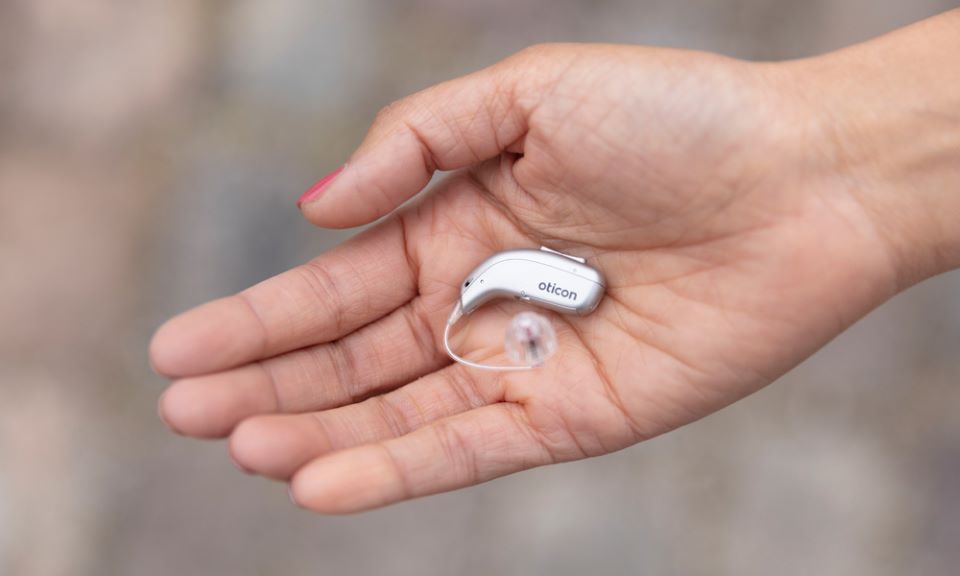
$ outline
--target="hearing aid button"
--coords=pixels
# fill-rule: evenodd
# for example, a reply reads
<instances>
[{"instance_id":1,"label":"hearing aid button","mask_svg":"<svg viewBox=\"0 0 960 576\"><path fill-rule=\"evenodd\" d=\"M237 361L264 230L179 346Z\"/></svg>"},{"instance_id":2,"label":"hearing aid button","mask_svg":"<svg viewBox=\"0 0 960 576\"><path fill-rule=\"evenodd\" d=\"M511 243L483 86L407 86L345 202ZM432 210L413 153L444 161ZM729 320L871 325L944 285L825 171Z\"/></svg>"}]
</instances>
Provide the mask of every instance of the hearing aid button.
<instances>
[{"instance_id":1,"label":"hearing aid button","mask_svg":"<svg viewBox=\"0 0 960 576\"><path fill-rule=\"evenodd\" d=\"M585 258L578 257L560 252L549 248L542 245L539 250L555 254L574 260L583 264L585 264Z\"/></svg>"}]
</instances>

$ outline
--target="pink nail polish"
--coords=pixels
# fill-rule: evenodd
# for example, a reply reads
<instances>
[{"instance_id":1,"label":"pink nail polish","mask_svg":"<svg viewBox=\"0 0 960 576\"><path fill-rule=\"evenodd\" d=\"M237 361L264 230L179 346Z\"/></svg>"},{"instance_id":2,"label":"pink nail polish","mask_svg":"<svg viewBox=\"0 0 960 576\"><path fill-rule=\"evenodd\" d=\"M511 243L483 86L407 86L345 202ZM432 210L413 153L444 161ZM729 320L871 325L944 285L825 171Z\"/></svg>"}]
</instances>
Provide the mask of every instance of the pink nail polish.
<instances>
[{"instance_id":1,"label":"pink nail polish","mask_svg":"<svg viewBox=\"0 0 960 576\"><path fill-rule=\"evenodd\" d=\"M347 164L344 164L322 178L301 195L297 202L297 208L301 207L305 203L311 201L319 197L326 187L343 171Z\"/></svg>"}]
</instances>

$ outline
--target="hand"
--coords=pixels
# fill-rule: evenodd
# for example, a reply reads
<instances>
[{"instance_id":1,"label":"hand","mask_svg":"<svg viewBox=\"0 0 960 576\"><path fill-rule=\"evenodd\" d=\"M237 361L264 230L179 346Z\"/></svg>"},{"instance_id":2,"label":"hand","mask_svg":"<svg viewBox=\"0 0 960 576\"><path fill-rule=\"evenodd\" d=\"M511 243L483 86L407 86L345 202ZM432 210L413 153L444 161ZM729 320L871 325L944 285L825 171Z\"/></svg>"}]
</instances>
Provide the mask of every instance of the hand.
<instances>
[{"instance_id":1,"label":"hand","mask_svg":"<svg viewBox=\"0 0 960 576\"><path fill-rule=\"evenodd\" d=\"M227 298L208 303L169 321L157 332L150 351L156 370L178 379L160 399L161 415L173 430L195 437L230 437L230 454L247 471L291 482L291 494L301 506L324 512L350 512L473 484L530 467L608 453L696 420L768 384L903 286L896 244L848 176L837 171L836 127L820 125L818 103L802 96L801 65L750 64L705 54L617 46L548 45L529 49L478 73L428 89L385 108L344 170L301 206L307 218L323 227L345 227L366 223L390 212L425 186L435 169L459 170L417 201L313 261ZM441 331L467 272L494 251L543 245L582 256L606 275L608 294L589 317L552 316L560 341L560 351L541 370L491 374L452 364L442 352ZM465 320L459 350L494 354L510 304L490 305Z\"/></svg>"}]
</instances>

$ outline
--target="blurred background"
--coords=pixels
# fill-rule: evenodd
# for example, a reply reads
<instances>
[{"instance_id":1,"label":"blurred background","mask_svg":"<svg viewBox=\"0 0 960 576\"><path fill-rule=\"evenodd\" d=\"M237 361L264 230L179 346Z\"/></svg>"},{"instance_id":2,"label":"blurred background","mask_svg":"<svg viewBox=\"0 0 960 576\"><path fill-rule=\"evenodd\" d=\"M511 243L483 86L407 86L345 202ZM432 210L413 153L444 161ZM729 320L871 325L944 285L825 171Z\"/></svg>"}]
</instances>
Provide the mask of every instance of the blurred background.
<instances>
[{"instance_id":1,"label":"blurred background","mask_svg":"<svg viewBox=\"0 0 960 576\"><path fill-rule=\"evenodd\" d=\"M529 471L481 486L350 517L318 517L291 506L283 485L242 475L230 465L223 442L189 441L167 432L156 417L155 400L166 384L147 367L149 334L166 316L237 290L326 250L350 234L319 231L302 220L293 203L305 187L347 158L379 107L408 93L496 61L529 44L546 41L594 41L653 44L704 49L750 59L782 59L812 55L863 40L958 5L950 0L451 0L208 0L203 2L132 0L3 0L0 4L0 572L3 576L366 574L518 574L847 575L956 574L960 559L960 307L958 273L933 279L892 300L768 389L687 428L604 458Z\"/></svg>"}]
</instances>

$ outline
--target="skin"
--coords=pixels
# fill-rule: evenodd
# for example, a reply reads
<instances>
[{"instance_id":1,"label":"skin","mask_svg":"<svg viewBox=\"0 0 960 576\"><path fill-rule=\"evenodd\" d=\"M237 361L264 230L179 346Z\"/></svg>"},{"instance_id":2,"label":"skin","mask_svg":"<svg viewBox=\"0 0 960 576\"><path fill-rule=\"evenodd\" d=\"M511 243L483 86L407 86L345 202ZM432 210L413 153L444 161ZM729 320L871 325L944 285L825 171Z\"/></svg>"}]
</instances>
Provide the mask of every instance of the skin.
<instances>
[{"instance_id":1,"label":"skin","mask_svg":"<svg viewBox=\"0 0 960 576\"><path fill-rule=\"evenodd\" d=\"M612 45L549 45L533 47L480 72L426 90L384 108L344 170L320 194L301 205L305 216L320 227L350 227L388 216L375 226L303 266L175 317L157 331L150 349L154 368L175 380L159 401L161 418L176 432L199 438L229 437L230 456L244 470L289 482L294 502L321 513L352 512L470 485L535 466L594 456L618 450L701 418L767 385L894 294L929 276L960 266L960 98L960 11L954 11L863 45L808 60L782 63L749 63L701 53ZM608 292L595 313L580 318L553 316L560 342L559 353L536 372L489 373L451 364L442 351L442 329L467 272L496 250L542 245L585 257L607 277ZM517 310L509 303L469 316L457 347L471 357L497 361L504 316ZM456 171L413 204L395 208L425 186L435 169Z\"/></svg>"}]
</instances>

